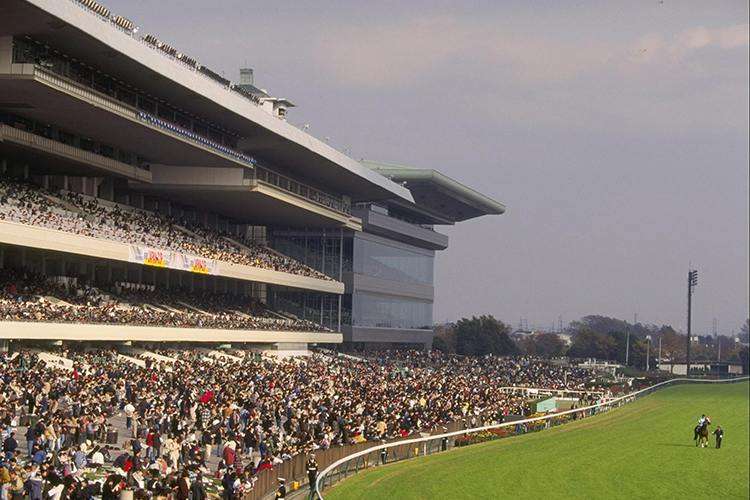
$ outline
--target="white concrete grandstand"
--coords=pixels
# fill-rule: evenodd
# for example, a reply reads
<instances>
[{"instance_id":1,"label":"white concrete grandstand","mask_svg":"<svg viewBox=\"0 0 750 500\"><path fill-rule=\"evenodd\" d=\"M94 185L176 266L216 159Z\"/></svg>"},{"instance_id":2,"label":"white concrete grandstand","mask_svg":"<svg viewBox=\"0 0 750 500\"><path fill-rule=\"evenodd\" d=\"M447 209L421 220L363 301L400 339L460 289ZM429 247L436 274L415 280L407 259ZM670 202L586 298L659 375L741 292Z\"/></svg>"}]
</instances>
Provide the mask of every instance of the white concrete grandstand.
<instances>
[{"instance_id":1,"label":"white concrete grandstand","mask_svg":"<svg viewBox=\"0 0 750 500\"><path fill-rule=\"evenodd\" d=\"M394 344L427 347L431 344L433 252L447 247L447 239L432 227L505 211L503 206L437 173L355 161L284 120L291 101L235 84L152 34L139 35L129 13L115 13L91 0L0 0L0 323L0 340L54 340L153 341L274 344L280 349L306 349L307 344ZM376 265L362 268L363 259Z\"/></svg>"}]
</instances>

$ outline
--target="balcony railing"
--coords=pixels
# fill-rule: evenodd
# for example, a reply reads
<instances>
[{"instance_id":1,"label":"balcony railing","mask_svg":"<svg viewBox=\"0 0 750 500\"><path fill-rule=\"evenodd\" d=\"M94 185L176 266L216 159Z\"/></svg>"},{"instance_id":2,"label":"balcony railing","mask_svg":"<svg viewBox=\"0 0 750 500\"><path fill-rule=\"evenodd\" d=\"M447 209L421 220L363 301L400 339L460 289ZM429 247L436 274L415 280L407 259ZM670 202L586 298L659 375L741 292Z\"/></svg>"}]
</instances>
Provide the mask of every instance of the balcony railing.
<instances>
[{"instance_id":1,"label":"balcony railing","mask_svg":"<svg viewBox=\"0 0 750 500\"><path fill-rule=\"evenodd\" d=\"M294 180L290 178L267 169L256 164L254 171L254 180L277 187L347 215L351 215L351 204Z\"/></svg>"}]
</instances>

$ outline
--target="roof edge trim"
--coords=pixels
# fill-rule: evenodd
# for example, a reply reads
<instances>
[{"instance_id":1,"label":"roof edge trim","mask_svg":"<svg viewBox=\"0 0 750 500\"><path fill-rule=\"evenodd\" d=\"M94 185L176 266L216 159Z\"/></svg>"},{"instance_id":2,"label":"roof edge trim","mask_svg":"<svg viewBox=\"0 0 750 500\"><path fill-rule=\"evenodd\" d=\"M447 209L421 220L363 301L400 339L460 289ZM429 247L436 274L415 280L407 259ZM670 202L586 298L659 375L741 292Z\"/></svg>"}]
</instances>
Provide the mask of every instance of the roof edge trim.
<instances>
[{"instance_id":1,"label":"roof edge trim","mask_svg":"<svg viewBox=\"0 0 750 500\"><path fill-rule=\"evenodd\" d=\"M499 215L505 213L506 209L504 205L473 189L433 169L422 169L364 160L360 160L361 163L395 182L403 182L412 180L427 181L431 182L449 191L467 199L489 214Z\"/></svg>"}]
</instances>

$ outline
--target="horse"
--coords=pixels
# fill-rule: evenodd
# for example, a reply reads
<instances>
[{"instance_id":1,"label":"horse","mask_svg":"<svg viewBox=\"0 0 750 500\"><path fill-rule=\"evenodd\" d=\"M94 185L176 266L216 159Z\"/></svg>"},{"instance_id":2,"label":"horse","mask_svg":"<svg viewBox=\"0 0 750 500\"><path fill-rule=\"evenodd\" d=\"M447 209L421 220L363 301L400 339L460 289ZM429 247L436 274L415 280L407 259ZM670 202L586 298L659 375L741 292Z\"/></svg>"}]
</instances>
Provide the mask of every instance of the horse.
<instances>
[{"instance_id":1,"label":"horse","mask_svg":"<svg viewBox=\"0 0 750 500\"><path fill-rule=\"evenodd\" d=\"M696 442L696 447L700 446L702 449L708 445L708 428L711 423L707 417L701 425L695 428L694 439Z\"/></svg>"}]
</instances>

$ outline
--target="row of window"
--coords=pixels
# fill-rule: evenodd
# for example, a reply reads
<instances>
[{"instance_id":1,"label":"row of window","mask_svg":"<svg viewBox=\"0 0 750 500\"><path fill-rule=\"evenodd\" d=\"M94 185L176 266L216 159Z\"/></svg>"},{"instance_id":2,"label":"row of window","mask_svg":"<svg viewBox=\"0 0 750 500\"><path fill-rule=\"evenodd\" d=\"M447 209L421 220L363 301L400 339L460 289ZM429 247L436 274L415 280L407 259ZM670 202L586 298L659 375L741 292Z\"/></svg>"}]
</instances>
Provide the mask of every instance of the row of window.
<instances>
[{"instance_id":1,"label":"row of window","mask_svg":"<svg viewBox=\"0 0 750 500\"><path fill-rule=\"evenodd\" d=\"M173 123L182 128L232 149L236 149L238 136L227 131L220 130L204 121L169 104L154 96L145 95L137 89L82 62L54 50L50 54L50 48L36 42L14 39L13 62L38 65L87 87L107 95L119 101Z\"/></svg>"},{"instance_id":2,"label":"row of window","mask_svg":"<svg viewBox=\"0 0 750 500\"><path fill-rule=\"evenodd\" d=\"M126 152L118 149L56 128L44 123L0 110L0 122L14 128L28 132L52 140L112 159L123 163L141 168L147 168L147 163L143 162L141 158L132 153Z\"/></svg>"}]
</instances>

